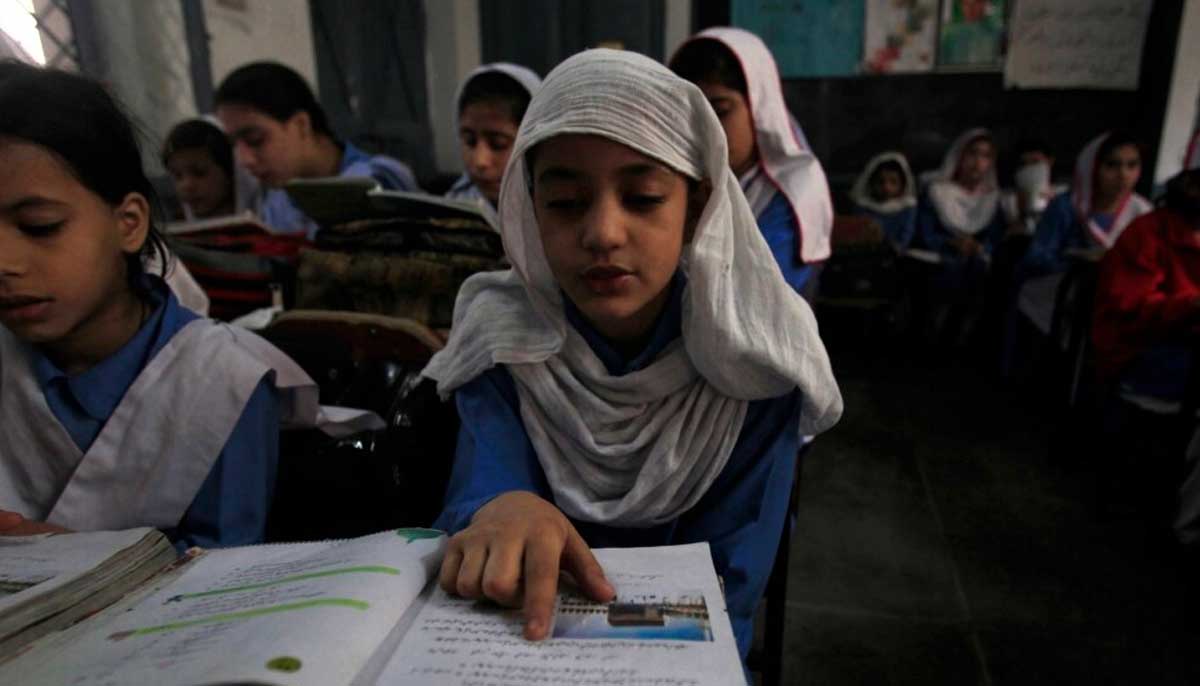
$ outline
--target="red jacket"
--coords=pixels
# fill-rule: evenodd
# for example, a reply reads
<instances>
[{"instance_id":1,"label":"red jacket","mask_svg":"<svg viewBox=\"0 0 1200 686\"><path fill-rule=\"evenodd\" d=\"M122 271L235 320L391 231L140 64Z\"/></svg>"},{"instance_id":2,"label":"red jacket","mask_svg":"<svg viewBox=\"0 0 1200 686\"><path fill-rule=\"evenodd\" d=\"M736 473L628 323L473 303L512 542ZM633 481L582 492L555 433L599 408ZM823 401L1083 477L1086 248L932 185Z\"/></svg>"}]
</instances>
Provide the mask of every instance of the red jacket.
<instances>
[{"instance_id":1,"label":"red jacket","mask_svg":"<svg viewBox=\"0 0 1200 686\"><path fill-rule=\"evenodd\" d=\"M1166 209L1158 209L1132 222L1101 261L1092 333L1099 376L1104 380L1115 380L1125 367L1153 345L1194 337L1200 322L1200 228L1190 224L1178 214Z\"/></svg>"}]
</instances>

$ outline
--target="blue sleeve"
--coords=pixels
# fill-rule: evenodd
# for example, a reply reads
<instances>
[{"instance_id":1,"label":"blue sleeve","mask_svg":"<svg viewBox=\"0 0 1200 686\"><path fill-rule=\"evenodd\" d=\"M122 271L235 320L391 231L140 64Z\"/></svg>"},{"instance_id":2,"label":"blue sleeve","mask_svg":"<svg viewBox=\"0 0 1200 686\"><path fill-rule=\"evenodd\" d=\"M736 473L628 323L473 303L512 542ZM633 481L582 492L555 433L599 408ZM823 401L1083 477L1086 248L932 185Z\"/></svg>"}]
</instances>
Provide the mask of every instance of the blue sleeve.
<instances>
[{"instance_id":1,"label":"blue sleeve","mask_svg":"<svg viewBox=\"0 0 1200 686\"><path fill-rule=\"evenodd\" d=\"M986 254L990 257L996 245L1001 243L1007 231L1008 223L1004 211L1000 204L997 204L995 212L989 224L980 231L976 238L982 246Z\"/></svg>"},{"instance_id":2,"label":"blue sleeve","mask_svg":"<svg viewBox=\"0 0 1200 686\"><path fill-rule=\"evenodd\" d=\"M180 550L193 546L212 548L260 543L264 539L277 471L281 417L279 399L271 381L264 377L252 394L225 446L178 527L166 533Z\"/></svg>"},{"instance_id":3,"label":"blue sleeve","mask_svg":"<svg viewBox=\"0 0 1200 686\"><path fill-rule=\"evenodd\" d=\"M515 383L504 367L495 367L457 390L455 398L461 421L455 458L443 510L433 526L453 534L467 527L476 511L496 496L509 491L528 491L552 501L550 488L521 419Z\"/></svg>"},{"instance_id":4,"label":"blue sleeve","mask_svg":"<svg viewBox=\"0 0 1200 686\"><path fill-rule=\"evenodd\" d=\"M901 250L907 249L913 241L916 231L916 219L917 209L913 207L908 207L892 217L886 226L889 239Z\"/></svg>"},{"instance_id":5,"label":"blue sleeve","mask_svg":"<svg viewBox=\"0 0 1200 686\"><path fill-rule=\"evenodd\" d=\"M940 253L945 251L948 234L942 225L934 207L925 192L921 197L917 208L916 232L923 247Z\"/></svg>"},{"instance_id":6,"label":"blue sleeve","mask_svg":"<svg viewBox=\"0 0 1200 686\"><path fill-rule=\"evenodd\" d=\"M386 156L378 155L351 164L341 171L340 176L353 177L370 177L379 183L381 187L387 190L412 191L420 190L414 175L408 167L399 161Z\"/></svg>"},{"instance_id":7,"label":"blue sleeve","mask_svg":"<svg viewBox=\"0 0 1200 686\"><path fill-rule=\"evenodd\" d=\"M758 225L785 279L795 291L802 293L812 273L811 266L801 263L798 258L796 221L786 197L781 193L777 193L757 219Z\"/></svg>"},{"instance_id":8,"label":"blue sleeve","mask_svg":"<svg viewBox=\"0 0 1200 686\"><path fill-rule=\"evenodd\" d=\"M706 541L710 545L717 571L723 578L727 604L740 652L744 660L751 643L755 610L765 590L785 524L799 448L799 393L752 404L733 456L720 477L680 524L681 543Z\"/></svg>"},{"instance_id":9,"label":"blue sleeve","mask_svg":"<svg viewBox=\"0 0 1200 686\"><path fill-rule=\"evenodd\" d=\"M1025 278L1062 271L1067 267L1064 253L1074 221L1074 214L1071 208L1069 194L1065 193L1054 198L1041 215L1029 248L1020 266L1020 276Z\"/></svg>"}]
</instances>

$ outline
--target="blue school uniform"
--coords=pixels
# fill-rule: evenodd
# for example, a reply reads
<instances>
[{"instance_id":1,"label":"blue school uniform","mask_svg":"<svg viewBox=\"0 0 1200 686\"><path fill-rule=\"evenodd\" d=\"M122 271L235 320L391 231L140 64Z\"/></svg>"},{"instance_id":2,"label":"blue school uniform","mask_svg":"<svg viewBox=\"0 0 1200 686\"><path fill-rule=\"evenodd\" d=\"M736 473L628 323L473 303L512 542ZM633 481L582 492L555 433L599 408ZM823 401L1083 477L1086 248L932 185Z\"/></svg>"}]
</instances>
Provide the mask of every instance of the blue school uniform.
<instances>
[{"instance_id":1,"label":"blue school uniform","mask_svg":"<svg viewBox=\"0 0 1200 686\"><path fill-rule=\"evenodd\" d=\"M413 191L419 190L414 175L406 165L392 158L382 155L370 155L346 141L343 151L338 177L366 177L374 179L382 188L390 190ZM259 209L263 223L281 233L305 233L309 239L313 238L319 227L298 208L283 189L271 189L265 193Z\"/></svg>"},{"instance_id":2,"label":"blue school uniform","mask_svg":"<svg viewBox=\"0 0 1200 686\"><path fill-rule=\"evenodd\" d=\"M1041 215L1031 244L1019 268L1019 278L1023 278L1066 271L1069 261L1065 254L1068 249L1088 249L1098 245L1087 229L1079 220L1078 214L1073 207L1070 192L1065 192L1053 198ZM1115 218L1113 213L1098 213L1091 216L1096 225L1105 231L1110 231Z\"/></svg>"},{"instance_id":3,"label":"blue school uniform","mask_svg":"<svg viewBox=\"0 0 1200 686\"><path fill-rule=\"evenodd\" d=\"M808 298L814 276L814 266L799 261L796 242L798 234L796 220L790 204L783 193L777 192L756 219L759 228L782 271L784 278L795 291Z\"/></svg>"},{"instance_id":4,"label":"blue school uniform","mask_svg":"<svg viewBox=\"0 0 1200 686\"><path fill-rule=\"evenodd\" d=\"M877 221L883 229L885 240L899 250L904 250L908 248L916 233L917 207L913 206L903 208L895 212L887 213L881 212L868 208L856 206L856 213L861 216L869 217Z\"/></svg>"},{"instance_id":5,"label":"blue school uniform","mask_svg":"<svg viewBox=\"0 0 1200 686\"><path fill-rule=\"evenodd\" d=\"M647 528L620 528L579 521L571 521L590 546L599 548L669 545L706 541L710 544L717 572L723 579L728 609L741 655L745 658L752 638L754 610L765 588L783 528L797 460L800 399L798 390L783 397L751 402L740 434L726 467L698 503L674 522ZM455 533L467 527L477 510L496 496L509 491L529 491L553 502L553 493L523 425L515 383L506 368L498 365L455 391L462 424L445 507L434 526ZM624 375L645 367L681 335L683 277L676 276L669 303L656 324L646 348L632 360L625 360L587 323L568 300L564 300L568 321L580 333L611 374Z\"/></svg>"},{"instance_id":6,"label":"blue school uniform","mask_svg":"<svg viewBox=\"0 0 1200 686\"><path fill-rule=\"evenodd\" d=\"M951 247L950 242L953 235L943 224L927 192L922 194L917 211L917 235L923 246L938 253L942 261L931 282L930 286L941 301L963 303L969 302L980 296L985 282L993 250L1002 238L1006 229L1006 222L999 201L989 223L972 236L983 248L983 257L965 258Z\"/></svg>"},{"instance_id":7,"label":"blue school uniform","mask_svg":"<svg viewBox=\"0 0 1200 686\"><path fill-rule=\"evenodd\" d=\"M165 532L181 551L191 546L218 547L262 542L274 485L278 455L279 402L269 379L264 378L254 391L216 462L178 526ZM86 453L129 388L151 359L187 324L199 316L181 306L165 284L155 277L148 277L154 312L131 340L110 357L78 375L68 376L39 351L34 353L33 372L48 405L79 449ZM170 427L153 427L164 431Z\"/></svg>"}]
</instances>

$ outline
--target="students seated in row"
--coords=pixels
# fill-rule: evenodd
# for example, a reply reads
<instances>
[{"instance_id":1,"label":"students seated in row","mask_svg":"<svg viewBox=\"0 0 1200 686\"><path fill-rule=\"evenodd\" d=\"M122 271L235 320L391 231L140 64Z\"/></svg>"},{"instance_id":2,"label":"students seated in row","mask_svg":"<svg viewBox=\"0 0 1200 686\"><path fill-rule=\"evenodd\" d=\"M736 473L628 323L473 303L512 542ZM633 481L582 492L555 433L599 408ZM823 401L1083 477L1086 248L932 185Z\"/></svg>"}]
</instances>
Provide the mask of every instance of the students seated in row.
<instances>
[{"instance_id":1,"label":"students seated in row","mask_svg":"<svg viewBox=\"0 0 1200 686\"><path fill-rule=\"evenodd\" d=\"M520 124L531 98L541 84L536 73L522 66L506 63L495 63L481 66L469 74L460 87L457 97L457 128L465 172L445 195L449 198L479 203L492 227L498 227L497 207L501 183Z\"/></svg>"},{"instance_id":2,"label":"students seated in row","mask_svg":"<svg viewBox=\"0 0 1200 686\"><path fill-rule=\"evenodd\" d=\"M719 117L728 142L730 166L739 179L760 228L789 285L810 300L816 292L820 263L829 257L833 215L831 197L824 172L797 123L787 109L774 59L766 45L754 34L740 29L712 28L695 35L679 49L669 62L673 71L701 88Z\"/></svg>"},{"instance_id":3,"label":"students seated in row","mask_svg":"<svg viewBox=\"0 0 1200 686\"><path fill-rule=\"evenodd\" d=\"M919 201L917 221L919 240L923 246L940 254L941 262L929 283L930 299L934 306L932 322L933 336L947 342L963 342L973 330L982 313L986 284L993 248L1005 232L1006 223L999 201L1000 195L995 167L996 148L989 130L977 128L963 133L948 150L940 167L928 176L928 185Z\"/></svg>"},{"instance_id":4,"label":"students seated in row","mask_svg":"<svg viewBox=\"0 0 1200 686\"><path fill-rule=\"evenodd\" d=\"M1168 183L1163 207L1137 218L1127 227L1101 261L1092 334L1098 375L1102 381L1120 384L1124 393L1176 403L1183 395L1200 326L1200 170L1183 171Z\"/></svg>"},{"instance_id":5,"label":"students seated in row","mask_svg":"<svg viewBox=\"0 0 1200 686\"><path fill-rule=\"evenodd\" d=\"M384 189L412 191L419 189L411 170L399 161L383 155L372 155L337 137L309 86L299 74L284 65L268 62L257 62L240 67L227 76L215 93L216 113L233 144L237 161L258 179L266 191L258 204L261 218L266 225L282 233L303 233L312 238L319 227L293 204L283 188L289 180L337 176L374 178Z\"/></svg>"},{"instance_id":6,"label":"students seated in row","mask_svg":"<svg viewBox=\"0 0 1200 686\"><path fill-rule=\"evenodd\" d=\"M293 397L291 389L304 385L306 397L316 396L310 380L290 360L255 336L203 319L181 307L159 276L143 272L143 256L164 250L155 228L153 191L143 169L134 131L104 87L81 76L12 63L0 64L0 427L0 533L19 534L66 530L98 530L148 526L164 529L179 546L249 544L262 540L275 474L282 407L315 408L315 398Z\"/></svg>"},{"instance_id":7,"label":"students seated in row","mask_svg":"<svg viewBox=\"0 0 1200 686\"><path fill-rule=\"evenodd\" d=\"M170 174L181 202L185 222L235 214L251 209L258 192L258 185L248 173L234 161L233 150L218 121L210 116L188 120L177 124L168 134L161 153L161 160Z\"/></svg>"},{"instance_id":8,"label":"students seated in row","mask_svg":"<svg viewBox=\"0 0 1200 686\"><path fill-rule=\"evenodd\" d=\"M906 158L899 152L889 151L872 158L857 178L850 192L850 198L854 205L855 213L875 219L883 229L885 239L897 250L902 251L909 247L916 230L917 199L915 181Z\"/></svg>"},{"instance_id":9,"label":"students seated in row","mask_svg":"<svg viewBox=\"0 0 1200 686\"><path fill-rule=\"evenodd\" d=\"M614 595L589 547L710 543L742 655L749 647L754 609L762 595L781 536L801 437L825 431L841 416L841 398L810 307L784 281L731 169L721 125L701 91L645 56L599 48L572 56L551 72L530 104L513 150L509 173L529 183L505 183L500 201L501 233L513 270L471 276L459 296L450 341L425 370L443 395L453 394L463 422L446 506L436 525L453 533L439 579L446 591L524 606L526 637L547 637L560 569L568 570L587 595L603 602Z\"/></svg>"}]
</instances>

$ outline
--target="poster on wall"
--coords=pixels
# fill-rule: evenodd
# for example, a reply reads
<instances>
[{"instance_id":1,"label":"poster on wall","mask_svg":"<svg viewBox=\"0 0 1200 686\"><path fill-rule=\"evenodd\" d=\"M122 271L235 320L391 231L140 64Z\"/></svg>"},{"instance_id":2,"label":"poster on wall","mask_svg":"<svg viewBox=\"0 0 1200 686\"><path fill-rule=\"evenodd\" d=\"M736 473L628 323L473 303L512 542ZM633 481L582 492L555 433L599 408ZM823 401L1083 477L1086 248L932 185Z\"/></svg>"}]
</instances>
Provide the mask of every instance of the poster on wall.
<instances>
[{"instance_id":1,"label":"poster on wall","mask_svg":"<svg viewBox=\"0 0 1200 686\"><path fill-rule=\"evenodd\" d=\"M933 69L936 54L938 15L938 0L867 0L866 7L864 39L863 72L876 74L926 72Z\"/></svg>"},{"instance_id":2,"label":"poster on wall","mask_svg":"<svg viewBox=\"0 0 1200 686\"><path fill-rule=\"evenodd\" d=\"M943 68L981 70L999 70L1002 66L1005 31L1005 0L942 0L942 6L938 56L938 66Z\"/></svg>"},{"instance_id":3,"label":"poster on wall","mask_svg":"<svg viewBox=\"0 0 1200 686\"><path fill-rule=\"evenodd\" d=\"M1015 6L1011 24L1010 44L1005 65L1005 87L1056 89L1077 88L1123 90L1137 90L1140 71L1141 55L1152 3L1142 0L1021 0Z\"/></svg>"},{"instance_id":4,"label":"poster on wall","mask_svg":"<svg viewBox=\"0 0 1200 686\"><path fill-rule=\"evenodd\" d=\"M859 70L862 53L865 0L806 0L802 2L783 0L733 0L731 8L732 25L757 33L771 49L783 78L846 76L856 75Z\"/></svg>"}]
</instances>

